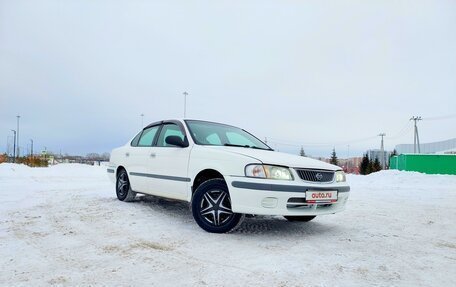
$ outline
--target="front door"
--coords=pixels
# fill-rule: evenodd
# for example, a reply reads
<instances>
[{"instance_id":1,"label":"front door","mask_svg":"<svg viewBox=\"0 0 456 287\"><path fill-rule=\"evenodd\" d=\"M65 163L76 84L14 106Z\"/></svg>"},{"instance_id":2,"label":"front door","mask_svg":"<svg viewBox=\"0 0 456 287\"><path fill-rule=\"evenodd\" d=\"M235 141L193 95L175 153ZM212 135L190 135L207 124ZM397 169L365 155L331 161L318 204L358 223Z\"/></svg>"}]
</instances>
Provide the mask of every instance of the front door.
<instances>
[{"instance_id":1,"label":"front door","mask_svg":"<svg viewBox=\"0 0 456 287\"><path fill-rule=\"evenodd\" d=\"M149 169L151 173L150 182L150 188L153 194L175 199L186 200L190 181L188 177L188 166L191 147L178 147L166 143L166 136L179 136L183 141L185 138L185 133L177 124L171 123L165 123L162 127L155 146L151 150L152 159L150 163Z\"/></svg>"}]
</instances>

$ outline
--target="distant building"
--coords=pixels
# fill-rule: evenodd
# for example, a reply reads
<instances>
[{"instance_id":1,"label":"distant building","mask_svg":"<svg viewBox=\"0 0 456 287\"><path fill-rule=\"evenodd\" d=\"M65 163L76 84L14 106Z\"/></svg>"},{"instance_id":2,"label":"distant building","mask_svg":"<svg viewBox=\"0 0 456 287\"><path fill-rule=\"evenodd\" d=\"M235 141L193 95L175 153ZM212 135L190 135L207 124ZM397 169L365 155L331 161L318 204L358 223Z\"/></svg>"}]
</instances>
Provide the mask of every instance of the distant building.
<instances>
[{"instance_id":1,"label":"distant building","mask_svg":"<svg viewBox=\"0 0 456 287\"><path fill-rule=\"evenodd\" d=\"M383 169L385 169L388 164L390 152L386 151L383 151L383 154L382 151L379 149L373 149L367 151L367 156L368 154L369 159L373 160L378 159Z\"/></svg>"},{"instance_id":2,"label":"distant building","mask_svg":"<svg viewBox=\"0 0 456 287\"><path fill-rule=\"evenodd\" d=\"M362 160L362 157L353 157L348 159L344 158L338 158L338 166L339 166L347 173L359 174L359 166ZM311 158L326 162L326 163L330 163L330 158L318 157L311 157Z\"/></svg>"},{"instance_id":3,"label":"distant building","mask_svg":"<svg viewBox=\"0 0 456 287\"><path fill-rule=\"evenodd\" d=\"M451 154L456 152L456 138L447 140L436 142L420 144L420 153L425 154ZM414 153L414 144L400 144L395 147L397 154L407 154Z\"/></svg>"},{"instance_id":4,"label":"distant building","mask_svg":"<svg viewBox=\"0 0 456 287\"><path fill-rule=\"evenodd\" d=\"M362 160L362 157L351 157L353 158L343 159L339 159L339 164L346 173L359 174L359 167Z\"/></svg>"}]
</instances>

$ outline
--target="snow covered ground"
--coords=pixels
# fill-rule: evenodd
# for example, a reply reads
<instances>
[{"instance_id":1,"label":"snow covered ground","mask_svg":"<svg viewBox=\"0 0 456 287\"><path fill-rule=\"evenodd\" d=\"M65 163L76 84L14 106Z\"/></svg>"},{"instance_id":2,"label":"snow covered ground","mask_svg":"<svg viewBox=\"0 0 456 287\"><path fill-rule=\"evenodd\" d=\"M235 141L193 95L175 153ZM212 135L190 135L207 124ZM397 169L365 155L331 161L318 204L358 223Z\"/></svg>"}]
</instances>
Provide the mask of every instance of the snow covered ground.
<instances>
[{"instance_id":1,"label":"snow covered ground","mask_svg":"<svg viewBox=\"0 0 456 287\"><path fill-rule=\"evenodd\" d=\"M427 175L394 171L382 172L368 176L348 176L353 191L346 211L335 215L322 216L309 223L290 223L279 217L259 217L246 219L238 230L230 234L215 235L204 232L194 222L186 204L146 196L133 203L123 203L116 199L113 186L108 180L105 168L70 164L34 169L19 165L0 164L0 286L70 285L241 286L456 286L456 176Z\"/></svg>"}]
</instances>

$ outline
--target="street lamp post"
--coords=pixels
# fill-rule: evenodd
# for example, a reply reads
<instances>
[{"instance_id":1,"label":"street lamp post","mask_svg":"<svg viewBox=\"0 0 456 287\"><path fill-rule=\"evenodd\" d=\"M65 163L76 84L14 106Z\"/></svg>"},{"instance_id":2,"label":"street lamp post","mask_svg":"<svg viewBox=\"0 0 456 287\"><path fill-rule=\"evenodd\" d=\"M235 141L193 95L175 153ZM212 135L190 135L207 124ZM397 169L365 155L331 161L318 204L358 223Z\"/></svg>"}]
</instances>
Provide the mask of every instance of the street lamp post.
<instances>
[{"instance_id":1,"label":"street lamp post","mask_svg":"<svg viewBox=\"0 0 456 287\"><path fill-rule=\"evenodd\" d=\"M33 160L33 143L34 145L33 139L30 139L31 143L31 157Z\"/></svg>"},{"instance_id":2,"label":"street lamp post","mask_svg":"<svg viewBox=\"0 0 456 287\"><path fill-rule=\"evenodd\" d=\"M16 156L16 130L10 130L13 131L14 135L13 148L13 162L15 162Z\"/></svg>"},{"instance_id":3,"label":"street lamp post","mask_svg":"<svg viewBox=\"0 0 456 287\"><path fill-rule=\"evenodd\" d=\"M31 144L30 159L30 163L29 161L30 166L34 167L34 160L33 147L33 143L34 145L33 139L30 139Z\"/></svg>"},{"instance_id":4,"label":"street lamp post","mask_svg":"<svg viewBox=\"0 0 456 287\"><path fill-rule=\"evenodd\" d=\"M187 92L183 92L184 98L184 118L186 118L186 109L187 97L188 93Z\"/></svg>"},{"instance_id":5,"label":"street lamp post","mask_svg":"<svg viewBox=\"0 0 456 287\"><path fill-rule=\"evenodd\" d=\"M17 117L17 146L16 144L17 148L17 152L16 153L18 159L20 155L19 140L19 125L20 115L15 116Z\"/></svg>"},{"instance_id":6,"label":"street lamp post","mask_svg":"<svg viewBox=\"0 0 456 287\"><path fill-rule=\"evenodd\" d=\"M386 135L386 133L379 133L381 134L377 135L381 137L381 165L384 170L385 168L386 162L386 158L384 150L384 138Z\"/></svg>"}]
</instances>

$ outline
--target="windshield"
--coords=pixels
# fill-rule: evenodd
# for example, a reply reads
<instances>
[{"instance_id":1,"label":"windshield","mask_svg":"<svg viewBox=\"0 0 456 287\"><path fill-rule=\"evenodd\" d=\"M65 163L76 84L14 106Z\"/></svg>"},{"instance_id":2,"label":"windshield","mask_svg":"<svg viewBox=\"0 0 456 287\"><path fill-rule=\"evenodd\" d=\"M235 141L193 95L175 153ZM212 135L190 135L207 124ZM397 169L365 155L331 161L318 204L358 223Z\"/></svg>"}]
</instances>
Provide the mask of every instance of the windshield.
<instances>
[{"instance_id":1,"label":"windshield","mask_svg":"<svg viewBox=\"0 0 456 287\"><path fill-rule=\"evenodd\" d=\"M249 133L239 128L227 125L216 123L202 121L188 120L186 122L193 139L196 144L203 145L226 146L232 146L270 150L272 149Z\"/></svg>"}]
</instances>

